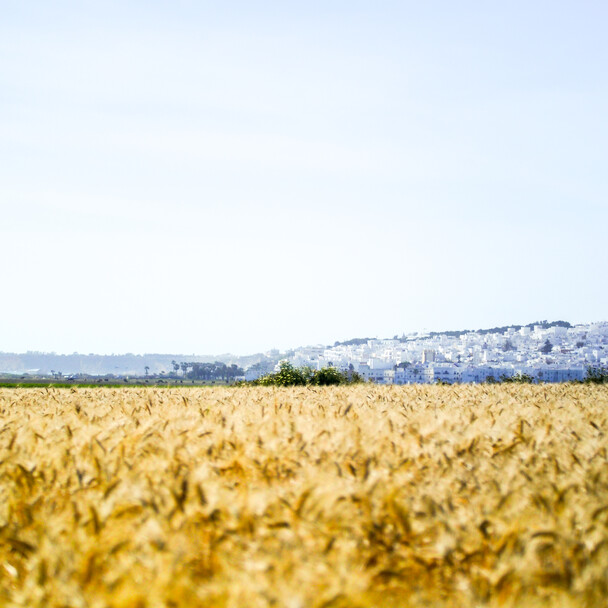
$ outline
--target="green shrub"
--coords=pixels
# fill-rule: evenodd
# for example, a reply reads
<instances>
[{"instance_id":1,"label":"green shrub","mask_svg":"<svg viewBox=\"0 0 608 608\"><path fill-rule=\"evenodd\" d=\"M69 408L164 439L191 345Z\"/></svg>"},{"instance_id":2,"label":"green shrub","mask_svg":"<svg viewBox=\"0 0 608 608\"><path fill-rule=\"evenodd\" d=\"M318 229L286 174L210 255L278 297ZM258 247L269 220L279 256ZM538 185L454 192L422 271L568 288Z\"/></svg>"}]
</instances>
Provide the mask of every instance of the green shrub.
<instances>
[{"instance_id":1,"label":"green shrub","mask_svg":"<svg viewBox=\"0 0 608 608\"><path fill-rule=\"evenodd\" d=\"M602 384L608 384L608 369L601 367L588 367L586 376L584 381L587 383Z\"/></svg>"},{"instance_id":2,"label":"green shrub","mask_svg":"<svg viewBox=\"0 0 608 608\"><path fill-rule=\"evenodd\" d=\"M324 386L331 385L338 385L348 383L348 379L346 373L330 367L323 368L313 373L310 383L314 385Z\"/></svg>"},{"instance_id":3,"label":"green shrub","mask_svg":"<svg viewBox=\"0 0 608 608\"><path fill-rule=\"evenodd\" d=\"M533 383L534 379L531 375L523 373L519 373L512 376L502 375L500 377L500 381L503 383Z\"/></svg>"},{"instance_id":4,"label":"green shrub","mask_svg":"<svg viewBox=\"0 0 608 608\"><path fill-rule=\"evenodd\" d=\"M357 373L353 371L343 372L332 367L326 367L319 370L313 370L309 367L296 368L288 362L285 361L280 364L280 371L266 375L254 380L251 384L263 386L301 386L308 385L323 386L347 384L362 382L363 378Z\"/></svg>"},{"instance_id":5,"label":"green shrub","mask_svg":"<svg viewBox=\"0 0 608 608\"><path fill-rule=\"evenodd\" d=\"M294 368L289 362L282 362L280 365L280 370L277 372L263 376L254 381L254 384L265 386L288 386L305 385L308 383L304 372L300 369Z\"/></svg>"}]
</instances>

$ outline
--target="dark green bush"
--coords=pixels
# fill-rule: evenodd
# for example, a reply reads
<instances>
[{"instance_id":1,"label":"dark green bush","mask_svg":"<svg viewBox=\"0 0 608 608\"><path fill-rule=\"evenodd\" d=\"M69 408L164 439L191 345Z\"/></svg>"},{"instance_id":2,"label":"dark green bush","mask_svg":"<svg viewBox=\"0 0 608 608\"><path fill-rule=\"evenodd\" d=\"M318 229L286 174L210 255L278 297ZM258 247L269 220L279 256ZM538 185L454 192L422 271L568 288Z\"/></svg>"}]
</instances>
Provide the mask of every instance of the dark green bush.
<instances>
[{"instance_id":1,"label":"dark green bush","mask_svg":"<svg viewBox=\"0 0 608 608\"><path fill-rule=\"evenodd\" d=\"M586 376L584 382L588 383L603 384L608 384L608 369L600 367L588 367Z\"/></svg>"},{"instance_id":2,"label":"dark green bush","mask_svg":"<svg viewBox=\"0 0 608 608\"><path fill-rule=\"evenodd\" d=\"M342 372L334 368L328 367L314 372L311 378L310 384L322 386L346 384L350 382L350 380L347 372Z\"/></svg>"},{"instance_id":3,"label":"dark green bush","mask_svg":"<svg viewBox=\"0 0 608 608\"><path fill-rule=\"evenodd\" d=\"M529 383L533 383L535 379L531 375L523 373L519 373L512 376L502 375L500 377L500 381L503 383L522 383L520 384Z\"/></svg>"},{"instance_id":4,"label":"dark green bush","mask_svg":"<svg viewBox=\"0 0 608 608\"><path fill-rule=\"evenodd\" d=\"M295 368L288 362L281 362L279 371L274 373L263 376L252 382L253 385L268 386L301 386L306 385L325 386L357 383L363 381L362 377L357 373L353 371L343 372L334 368L330 367L323 368L319 370L313 370L309 367Z\"/></svg>"},{"instance_id":5,"label":"dark green bush","mask_svg":"<svg viewBox=\"0 0 608 608\"><path fill-rule=\"evenodd\" d=\"M263 386L287 386L306 385L308 382L305 373L302 369L294 368L289 362L282 362L280 365L280 370L277 372L263 376L252 383Z\"/></svg>"}]
</instances>

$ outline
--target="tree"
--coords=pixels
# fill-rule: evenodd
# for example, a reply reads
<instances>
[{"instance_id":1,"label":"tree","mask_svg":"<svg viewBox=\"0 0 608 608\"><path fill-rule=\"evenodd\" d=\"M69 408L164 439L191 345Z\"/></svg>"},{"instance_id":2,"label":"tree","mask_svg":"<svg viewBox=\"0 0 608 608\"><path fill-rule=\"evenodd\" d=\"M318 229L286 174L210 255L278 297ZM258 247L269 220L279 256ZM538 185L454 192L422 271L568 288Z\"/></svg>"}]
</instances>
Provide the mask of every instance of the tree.
<instances>
[{"instance_id":1,"label":"tree","mask_svg":"<svg viewBox=\"0 0 608 608\"><path fill-rule=\"evenodd\" d=\"M191 362L186 364L189 371L185 372L188 378L194 380L203 380L207 381L214 380L222 380L229 381L240 375L244 375L244 370L235 364L228 366L222 362L217 361L214 363L205 363Z\"/></svg>"},{"instance_id":2,"label":"tree","mask_svg":"<svg viewBox=\"0 0 608 608\"><path fill-rule=\"evenodd\" d=\"M334 368L330 367L326 367L314 373L310 381L311 384L321 386L338 385L345 382L345 374Z\"/></svg>"},{"instance_id":3,"label":"tree","mask_svg":"<svg viewBox=\"0 0 608 608\"><path fill-rule=\"evenodd\" d=\"M145 371L145 375L148 376L150 367L147 365L144 367Z\"/></svg>"},{"instance_id":4,"label":"tree","mask_svg":"<svg viewBox=\"0 0 608 608\"><path fill-rule=\"evenodd\" d=\"M227 376L228 380L234 380L237 376L241 376L244 375L244 370L235 364L231 364L227 369Z\"/></svg>"},{"instance_id":5,"label":"tree","mask_svg":"<svg viewBox=\"0 0 608 608\"><path fill-rule=\"evenodd\" d=\"M219 379L226 380L227 376L227 366L225 363L218 361L217 360L214 364L215 368L215 375L216 379Z\"/></svg>"},{"instance_id":6,"label":"tree","mask_svg":"<svg viewBox=\"0 0 608 608\"><path fill-rule=\"evenodd\" d=\"M252 384L266 386L297 386L312 385L323 386L356 383L364 380L356 371L350 371L343 372L331 367L327 367L315 371L308 367L298 368L294 368L287 360L280 363L280 371L263 376L252 382Z\"/></svg>"},{"instance_id":7,"label":"tree","mask_svg":"<svg viewBox=\"0 0 608 608\"><path fill-rule=\"evenodd\" d=\"M552 351L553 347L553 346L549 339L546 339L545 343L544 344L539 350L544 354L548 354Z\"/></svg>"},{"instance_id":8,"label":"tree","mask_svg":"<svg viewBox=\"0 0 608 608\"><path fill-rule=\"evenodd\" d=\"M503 352L506 352L516 350L510 339L507 339L502 347Z\"/></svg>"},{"instance_id":9,"label":"tree","mask_svg":"<svg viewBox=\"0 0 608 608\"><path fill-rule=\"evenodd\" d=\"M172 360L171 363L173 367L174 371L174 373L177 375L178 372L180 368L179 362L178 364L175 360Z\"/></svg>"},{"instance_id":10,"label":"tree","mask_svg":"<svg viewBox=\"0 0 608 608\"><path fill-rule=\"evenodd\" d=\"M534 378L530 375L525 373L520 372L512 376L508 376L503 373L500 377L500 382L505 383L511 383L528 384L534 382Z\"/></svg>"},{"instance_id":11,"label":"tree","mask_svg":"<svg viewBox=\"0 0 608 608\"><path fill-rule=\"evenodd\" d=\"M280 362L280 371L264 376L253 382L264 386L285 386L304 385L307 383L304 375L302 371L294 367L287 361Z\"/></svg>"},{"instance_id":12,"label":"tree","mask_svg":"<svg viewBox=\"0 0 608 608\"><path fill-rule=\"evenodd\" d=\"M601 367L588 367L585 379L585 383L608 384L608 369Z\"/></svg>"}]
</instances>

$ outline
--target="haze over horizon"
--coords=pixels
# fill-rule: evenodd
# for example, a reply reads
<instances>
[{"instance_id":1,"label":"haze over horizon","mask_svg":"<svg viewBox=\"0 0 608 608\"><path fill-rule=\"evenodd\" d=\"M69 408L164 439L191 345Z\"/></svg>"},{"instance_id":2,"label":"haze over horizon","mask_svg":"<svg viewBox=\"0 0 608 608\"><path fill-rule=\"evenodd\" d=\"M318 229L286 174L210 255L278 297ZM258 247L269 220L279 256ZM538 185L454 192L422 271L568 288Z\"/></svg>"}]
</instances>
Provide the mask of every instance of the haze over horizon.
<instances>
[{"instance_id":1,"label":"haze over horizon","mask_svg":"<svg viewBox=\"0 0 608 608\"><path fill-rule=\"evenodd\" d=\"M383 337L423 330L472 329L562 319L574 324L605 320L608 303L606 228L608 224L608 159L606 3L518 2L492 6L477 2L311 2L295 7L276 2L175 3L42 1L3 3L0 24L0 251L4 271L0 318L0 350L5 352L246 354L359 337Z\"/></svg>"}]
</instances>

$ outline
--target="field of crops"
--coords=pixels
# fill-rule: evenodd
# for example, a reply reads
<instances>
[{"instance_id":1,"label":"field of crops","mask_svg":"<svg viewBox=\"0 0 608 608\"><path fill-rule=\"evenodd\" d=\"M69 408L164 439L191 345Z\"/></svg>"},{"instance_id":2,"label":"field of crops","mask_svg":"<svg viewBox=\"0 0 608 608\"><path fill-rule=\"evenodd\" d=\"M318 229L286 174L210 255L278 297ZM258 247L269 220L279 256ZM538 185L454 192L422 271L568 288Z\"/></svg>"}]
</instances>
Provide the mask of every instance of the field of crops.
<instances>
[{"instance_id":1,"label":"field of crops","mask_svg":"<svg viewBox=\"0 0 608 608\"><path fill-rule=\"evenodd\" d=\"M282 607L291 608L443 606L604 606L608 593L608 389L600 386L563 385L358 387L329 388L55 388L0 389L0 605L36 607Z\"/></svg>"}]
</instances>

